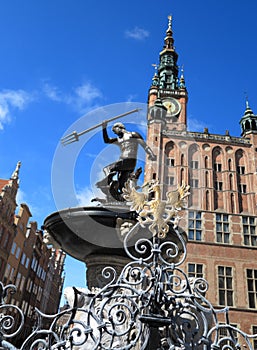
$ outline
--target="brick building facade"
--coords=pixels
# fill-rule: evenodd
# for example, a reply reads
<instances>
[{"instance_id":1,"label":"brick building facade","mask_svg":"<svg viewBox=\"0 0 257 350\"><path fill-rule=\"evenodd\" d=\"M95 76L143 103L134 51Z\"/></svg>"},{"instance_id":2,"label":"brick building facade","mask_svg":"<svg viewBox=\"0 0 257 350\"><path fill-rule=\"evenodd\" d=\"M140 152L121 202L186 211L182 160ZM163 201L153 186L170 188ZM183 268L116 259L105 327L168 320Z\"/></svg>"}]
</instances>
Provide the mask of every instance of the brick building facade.
<instances>
[{"instance_id":1,"label":"brick building facade","mask_svg":"<svg viewBox=\"0 0 257 350\"><path fill-rule=\"evenodd\" d=\"M164 41L164 47L160 54L159 62L148 93L148 130L147 143L154 151L157 156L157 162L146 160L145 175L145 181L158 178L163 187L163 199L167 191L176 189L183 181L191 186L191 195L181 225L187 233L188 239L188 253L184 268L190 277L203 277L209 282L208 298L216 308L230 307L231 313L230 322L248 333L257 333L257 232L256 228L257 198L256 190L257 186L257 119L246 100L246 110L240 121L242 132L241 137L231 137L227 131L225 135L210 134L207 128L202 132L195 132L187 130L187 105L188 95L183 74L177 67L178 54L175 52L171 18L170 17Z\"/></svg>"},{"instance_id":2,"label":"brick building facade","mask_svg":"<svg viewBox=\"0 0 257 350\"><path fill-rule=\"evenodd\" d=\"M0 189L1 193L0 200L0 280L4 285L11 284L15 285L17 290L15 294L9 294L6 301L19 307L23 312L25 316L25 324L22 332L13 343L18 346L31 332L35 324L34 308L36 307L44 313L49 314L57 313L61 296L64 279L63 273L65 253L60 250L54 250L47 247L43 240L43 232L38 227L37 222L29 220L32 216L28 206L22 202L16 215L16 198L19 185L19 173L20 163L18 163L14 172L9 180L0 179Z\"/></svg>"}]
</instances>

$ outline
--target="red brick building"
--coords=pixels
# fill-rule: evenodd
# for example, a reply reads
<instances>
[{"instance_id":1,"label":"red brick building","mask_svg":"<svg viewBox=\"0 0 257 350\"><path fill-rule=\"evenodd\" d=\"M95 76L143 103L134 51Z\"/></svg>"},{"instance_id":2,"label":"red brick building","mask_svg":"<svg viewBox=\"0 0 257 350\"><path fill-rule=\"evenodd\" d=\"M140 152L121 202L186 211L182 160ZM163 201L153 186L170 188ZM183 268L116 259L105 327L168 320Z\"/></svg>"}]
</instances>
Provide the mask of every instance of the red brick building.
<instances>
[{"instance_id":1,"label":"red brick building","mask_svg":"<svg viewBox=\"0 0 257 350\"><path fill-rule=\"evenodd\" d=\"M43 240L43 231L39 229L36 221L30 221L32 215L28 206L24 203L21 204L17 214L16 211L16 198L19 185L19 177L20 161L14 172L9 180L0 179L0 189L1 193L0 198L0 280L5 285L14 284L17 290L15 294L9 294L5 301L17 306L23 311L25 318L25 324L22 331L12 343L19 346L30 333L35 325L35 320L34 309L36 307L46 314L54 314L58 312L64 279L63 273L65 257L65 253L60 250L55 250L46 246Z\"/></svg>"},{"instance_id":2,"label":"red brick building","mask_svg":"<svg viewBox=\"0 0 257 350\"><path fill-rule=\"evenodd\" d=\"M163 186L163 198L168 190L174 190L183 181L191 186L191 194L188 205L188 209L184 214L184 219L181 224L188 236L188 255L184 267L189 276L205 277L209 284L209 289L207 297L216 308L230 307L231 318L230 322L248 333L257 333L257 232L256 228L257 198L256 190L257 186L257 119L247 101L245 112L240 121L242 132L241 137L231 137L227 131L225 135L212 134L206 129L202 132L188 131L187 126L187 105L188 95L182 71L180 74L177 64L178 56L175 50L171 21L169 17L169 23L159 61L148 95L148 144L154 151L157 156L157 162L147 161L145 171L145 180L158 179Z\"/></svg>"}]
</instances>

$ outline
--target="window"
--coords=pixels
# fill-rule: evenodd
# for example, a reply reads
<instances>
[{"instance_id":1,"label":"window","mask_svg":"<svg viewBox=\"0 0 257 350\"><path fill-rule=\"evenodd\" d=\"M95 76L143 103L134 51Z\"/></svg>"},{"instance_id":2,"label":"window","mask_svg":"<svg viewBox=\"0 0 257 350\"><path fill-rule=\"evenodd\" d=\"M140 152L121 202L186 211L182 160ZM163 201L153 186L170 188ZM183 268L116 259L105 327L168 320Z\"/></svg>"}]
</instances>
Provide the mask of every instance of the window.
<instances>
[{"instance_id":1,"label":"window","mask_svg":"<svg viewBox=\"0 0 257 350\"><path fill-rule=\"evenodd\" d=\"M192 160L190 166L191 164L191 169L198 169L199 165L199 162L195 160Z\"/></svg>"},{"instance_id":2,"label":"window","mask_svg":"<svg viewBox=\"0 0 257 350\"><path fill-rule=\"evenodd\" d=\"M257 247L256 221L255 217L251 217L243 216L242 218L243 226L244 244L244 245Z\"/></svg>"},{"instance_id":3,"label":"window","mask_svg":"<svg viewBox=\"0 0 257 350\"><path fill-rule=\"evenodd\" d=\"M255 339L257 338L253 339L253 346L254 350L256 350L257 348L257 339ZM257 334L257 326L252 326L252 334Z\"/></svg>"},{"instance_id":4,"label":"window","mask_svg":"<svg viewBox=\"0 0 257 350\"><path fill-rule=\"evenodd\" d=\"M166 158L166 165L172 167L174 167L175 163L175 162L174 158Z\"/></svg>"},{"instance_id":5,"label":"window","mask_svg":"<svg viewBox=\"0 0 257 350\"><path fill-rule=\"evenodd\" d=\"M201 264L188 263L188 277L197 278L203 278L203 265Z\"/></svg>"},{"instance_id":6,"label":"window","mask_svg":"<svg viewBox=\"0 0 257 350\"><path fill-rule=\"evenodd\" d=\"M39 302L41 299L43 290L42 287L39 286L38 288L37 299Z\"/></svg>"},{"instance_id":7,"label":"window","mask_svg":"<svg viewBox=\"0 0 257 350\"><path fill-rule=\"evenodd\" d=\"M199 186L199 180L197 179L192 179L191 182L191 187L194 188L198 188Z\"/></svg>"},{"instance_id":8,"label":"window","mask_svg":"<svg viewBox=\"0 0 257 350\"><path fill-rule=\"evenodd\" d=\"M221 172L222 170L222 164L220 163L214 163L214 170L217 172Z\"/></svg>"},{"instance_id":9,"label":"window","mask_svg":"<svg viewBox=\"0 0 257 350\"><path fill-rule=\"evenodd\" d=\"M44 282L46 278L46 273L42 268L42 273L41 278Z\"/></svg>"},{"instance_id":10,"label":"window","mask_svg":"<svg viewBox=\"0 0 257 350\"><path fill-rule=\"evenodd\" d=\"M235 342L237 342L238 338L238 334L237 332L225 327L223 327L218 330L219 334L219 339L222 339L219 344L220 348L225 349L234 349L235 347ZM231 324L231 326L237 328L237 324ZM232 340L229 340L230 339Z\"/></svg>"},{"instance_id":11,"label":"window","mask_svg":"<svg viewBox=\"0 0 257 350\"><path fill-rule=\"evenodd\" d=\"M11 282L14 276L15 268L13 267L12 266L9 278L9 279Z\"/></svg>"},{"instance_id":12,"label":"window","mask_svg":"<svg viewBox=\"0 0 257 350\"><path fill-rule=\"evenodd\" d=\"M27 310L28 306L28 302L24 301L22 301L21 309L23 310L24 315L26 315Z\"/></svg>"},{"instance_id":13,"label":"window","mask_svg":"<svg viewBox=\"0 0 257 350\"><path fill-rule=\"evenodd\" d=\"M174 185L175 181L175 180L174 176L166 176L166 184L169 185Z\"/></svg>"},{"instance_id":14,"label":"window","mask_svg":"<svg viewBox=\"0 0 257 350\"><path fill-rule=\"evenodd\" d=\"M10 272L11 268L10 264L7 264L4 276L8 279Z\"/></svg>"},{"instance_id":15,"label":"window","mask_svg":"<svg viewBox=\"0 0 257 350\"><path fill-rule=\"evenodd\" d=\"M24 253L23 252L21 260L21 264L24 265L25 263L26 258L26 254Z\"/></svg>"},{"instance_id":16,"label":"window","mask_svg":"<svg viewBox=\"0 0 257 350\"><path fill-rule=\"evenodd\" d=\"M244 175L245 173L245 166L237 166L237 171L240 175Z\"/></svg>"},{"instance_id":17,"label":"window","mask_svg":"<svg viewBox=\"0 0 257 350\"><path fill-rule=\"evenodd\" d=\"M36 258L37 257L33 257L31 264L31 269L36 272L37 268L38 262Z\"/></svg>"},{"instance_id":18,"label":"window","mask_svg":"<svg viewBox=\"0 0 257 350\"><path fill-rule=\"evenodd\" d=\"M38 287L35 283L33 286L32 293L37 294L38 288Z\"/></svg>"},{"instance_id":19,"label":"window","mask_svg":"<svg viewBox=\"0 0 257 350\"><path fill-rule=\"evenodd\" d=\"M21 278L21 274L19 271L16 278L15 284L17 288L18 290L19 288L19 286Z\"/></svg>"},{"instance_id":20,"label":"window","mask_svg":"<svg viewBox=\"0 0 257 350\"><path fill-rule=\"evenodd\" d=\"M22 276L20 286L20 291L23 291L25 283L26 278L24 277L26 276Z\"/></svg>"},{"instance_id":21,"label":"window","mask_svg":"<svg viewBox=\"0 0 257 350\"><path fill-rule=\"evenodd\" d=\"M27 286L26 288L28 292L31 292L33 285L33 281L29 278L28 277Z\"/></svg>"},{"instance_id":22,"label":"window","mask_svg":"<svg viewBox=\"0 0 257 350\"><path fill-rule=\"evenodd\" d=\"M244 194L247 193L247 188L246 184L239 184L239 191Z\"/></svg>"},{"instance_id":23,"label":"window","mask_svg":"<svg viewBox=\"0 0 257 350\"><path fill-rule=\"evenodd\" d=\"M3 244L3 248L6 248L8 244L9 239L9 235L7 232L4 238Z\"/></svg>"},{"instance_id":24,"label":"window","mask_svg":"<svg viewBox=\"0 0 257 350\"><path fill-rule=\"evenodd\" d=\"M11 254L14 255L15 253L16 248L16 244L14 241L11 249Z\"/></svg>"},{"instance_id":25,"label":"window","mask_svg":"<svg viewBox=\"0 0 257 350\"><path fill-rule=\"evenodd\" d=\"M17 260L19 258L21 249L19 248L21 247L17 247L15 256Z\"/></svg>"},{"instance_id":26,"label":"window","mask_svg":"<svg viewBox=\"0 0 257 350\"><path fill-rule=\"evenodd\" d=\"M39 264L36 272L38 277L40 277L41 273L41 269L42 269L40 265Z\"/></svg>"},{"instance_id":27,"label":"window","mask_svg":"<svg viewBox=\"0 0 257 350\"><path fill-rule=\"evenodd\" d=\"M215 180L214 185L215 190L220 191L222 191L223 185L224 184L220 181L216 181Z\"/></svg>"},{"instance_id":28,"label":"window","mask_svg":"<svg viewBox=\"0 0 257 350\"><path fill-rule=\"evenodd\" d=\"M216 214L216 241L219 243L223 243L228 244L229 242L230 235L229 230L229 218L227 214L222 214L218 213L220 214Z\"/></svg>"},{"instance_id":29,"label":"window","mask_svg":"<svg viewBox=\"0 0 257 350\"><path fill-rule=\"evenodd\" d=\"M26 260L25 267L28 268L30 260L27 256Z\"/></svg>"},{"instance_id":30,"label":"window","mask_svg":"<svg viewBox=\"0 0 257 350\"><path fill-rule=\"evenodd\" d=\"M247 269L246 272L247 276L247 280L248 298L249 308L253 308L255 309L257 305L257 270Z\"/></svg>"},{"instance_id":31,"label":"window","mask_svg":"<svg viewBox=\"0 0 257 350\"><path fill-rule=\"evenodd\" d=\"M201 212L197 211L189 211L188 216L188 224L189 230L188 234L189 240L192 240L201 241L202 237L202 225Z\"/></svg>"},{"instance_id":32,"label":"window","mask_svg":"<svg viewBox=\"0 0 257 350\"><path fill-rule=\"evenodd\" d=\"M232 267L230 267L218 266L218 283L219 301L219 305L233 306L233 290Z\"/></svg>"}]
</instances>

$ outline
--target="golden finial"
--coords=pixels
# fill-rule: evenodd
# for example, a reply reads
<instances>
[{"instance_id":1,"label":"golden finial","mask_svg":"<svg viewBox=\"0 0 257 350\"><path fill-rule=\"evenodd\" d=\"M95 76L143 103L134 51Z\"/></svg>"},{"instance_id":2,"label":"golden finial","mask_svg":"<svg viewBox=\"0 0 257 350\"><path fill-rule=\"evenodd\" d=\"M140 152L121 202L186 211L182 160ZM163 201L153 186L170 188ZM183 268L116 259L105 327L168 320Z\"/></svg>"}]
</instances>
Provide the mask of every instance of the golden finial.
<instances>
[{"instance_id":1,"label":"golden finial","mask_svg":"<svg viewBox=\"0 0 257 350\"><path fill-rule=\"evenodd\" d=\"M249 108L249 101L247 92L244 92L245 96L246 108Z\"/></svg>"},{"instance_id":2,"label":"golden finial","mask_svg":"<svg viewBox=\"0 0 257 350\"><path fill-rule=\"evenodd\" d=\"M172 25L172 15L169 15L168 18L169 22L168 23L168 29L171 29Z\"/></svg>"}]
</instances>

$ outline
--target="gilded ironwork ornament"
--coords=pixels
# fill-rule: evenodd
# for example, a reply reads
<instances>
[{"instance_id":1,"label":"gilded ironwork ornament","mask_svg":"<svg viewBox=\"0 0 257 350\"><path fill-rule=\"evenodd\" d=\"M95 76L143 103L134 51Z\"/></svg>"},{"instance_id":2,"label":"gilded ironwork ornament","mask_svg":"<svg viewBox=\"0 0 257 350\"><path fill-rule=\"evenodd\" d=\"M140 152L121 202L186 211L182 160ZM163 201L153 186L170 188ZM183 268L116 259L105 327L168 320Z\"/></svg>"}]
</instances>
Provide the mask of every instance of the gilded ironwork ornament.
<instances>
[{"instance_id":1,"label":"gilded ironwork ornament","mask_svg":"<svg viewBox=\"0 0 257 350\"><path fill-rule=\"evenodd\" d=\"M190 186L189 186L184 183L174 191L170 191L166 193L166 200L161 200L161 186L158 180L153 180L142 185L143 191L141 192L138 191L127 182L123 191L123 196L128 202L132 202L130 209L139 213L138 220L143 228L147 224L149 224L149 229L153 235L156 235L160 238L165 238L167 233L169 232L169 225L172 221L174 227L177 227L179 219L178 212L185 207L185 200L189 195ZM153 199L148 200L150 194L153 194Z\"/></svg>"}]
</instances>

